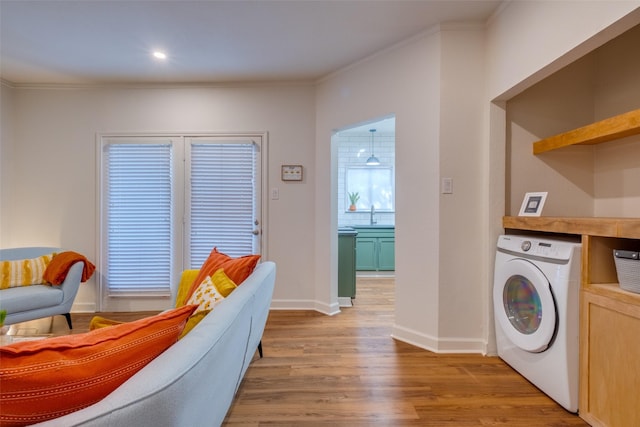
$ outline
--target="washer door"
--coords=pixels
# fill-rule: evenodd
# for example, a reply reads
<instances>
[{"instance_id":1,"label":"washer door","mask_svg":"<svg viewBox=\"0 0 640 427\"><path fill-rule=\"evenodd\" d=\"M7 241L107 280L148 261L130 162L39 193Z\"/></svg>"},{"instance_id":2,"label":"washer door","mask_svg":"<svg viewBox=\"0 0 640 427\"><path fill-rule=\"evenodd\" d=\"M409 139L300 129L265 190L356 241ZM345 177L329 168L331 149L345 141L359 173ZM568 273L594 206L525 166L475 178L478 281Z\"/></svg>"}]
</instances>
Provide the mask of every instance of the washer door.
<instances>
[{"instance_id":1,"label":"washer door","mask_svg":"<svg viewBox=\"0 0 640 427\"><path fill-rule=\"evenodd\" d=\"M529 352L538 353L547 349L554 336L556 328L557 316L555 303L549 282L541 271L532 263L524 259L512 259L503 264L496 273L494 289L494 308L496 319L510 341L520 348Z\"/></svg>"}]
</instances>

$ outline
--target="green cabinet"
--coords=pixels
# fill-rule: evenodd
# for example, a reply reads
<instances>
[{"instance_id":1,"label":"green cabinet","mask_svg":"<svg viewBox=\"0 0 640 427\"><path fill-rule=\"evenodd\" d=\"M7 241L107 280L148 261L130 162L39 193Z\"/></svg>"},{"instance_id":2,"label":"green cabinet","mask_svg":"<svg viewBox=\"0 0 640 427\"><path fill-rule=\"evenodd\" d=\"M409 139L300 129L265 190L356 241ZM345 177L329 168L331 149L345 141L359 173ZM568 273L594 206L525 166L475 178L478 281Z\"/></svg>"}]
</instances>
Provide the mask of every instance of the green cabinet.
<instances>
[{"instance_id":1,"label":"green cabinet","mask_svg":"<svg viewBox=\"0 0 640 427\"><path fill-rule=\"evenodd\" d=\"M357 232L352 228L346 227L339 229L338 236L338 297L344 297L355 298L356 292L356 238Z\"/></svg>"},{"instance_id":2,"label":"green cabinet","mask_svg":"<svg viewBox=\"0 0 640 427\"><path fill-rule=\"evenodd\" d=\"M378 241L379 248L378 257L378 270L385 271L391 271L395 270L395 237L381 237Z\"/></svg>"},{"instance_id":3,"label":"green cabinet","mask_svg":"<svg viewBox=\"0 0 640 427\"><path fill-rule=\"evenodd\" d=\"M391 271L395 270L395 231L394 227L375 226L368 227L354 227L358 233L356 240L356 271Z\"/></svg>"},{"instance_id":4,"label":"green cabinet","mask_svg":"<svg viewBox=\"0 0 640 427\"><path fill-rule=\"evenodd\" d=\"M373 237L356 237L356 270L362 271L363 270L368 271L377 270L377 251L378 239Z\"/></svg>"}]
</instances>

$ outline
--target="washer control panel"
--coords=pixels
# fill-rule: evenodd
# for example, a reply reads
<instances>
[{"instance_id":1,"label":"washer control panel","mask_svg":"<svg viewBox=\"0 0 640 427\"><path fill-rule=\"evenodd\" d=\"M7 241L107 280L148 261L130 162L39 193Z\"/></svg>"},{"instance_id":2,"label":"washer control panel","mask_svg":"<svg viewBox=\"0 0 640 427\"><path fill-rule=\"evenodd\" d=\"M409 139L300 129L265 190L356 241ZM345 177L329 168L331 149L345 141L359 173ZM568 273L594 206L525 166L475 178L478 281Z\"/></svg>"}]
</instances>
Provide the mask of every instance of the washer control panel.
<instances>
[{"instance_id":1,"label":"washer control panel","mask_svg":"<svg viewBox=\"0 0 640 427\"><path fill-rule=\"evenodd\" d=\"M581 247L580 243L567 241L555 240L526 236L510 235L503 235L499 237L497 246L499 250L507 251L513 253L559 260L569 260L575 247Z\"/></svg>"},{"instance_id":2,"label":"washer control panel","mask_svg":"<svg viewBox=\"0 0 640 427\"><path fill-rule=\"evenodd\" d=\"M537 242L537 244L534 248L534 250L537 255L549 258L555 258L562 259L562 254L560 250L557 245L552 244L543 242Z\"/></svg>"}]
</instances>

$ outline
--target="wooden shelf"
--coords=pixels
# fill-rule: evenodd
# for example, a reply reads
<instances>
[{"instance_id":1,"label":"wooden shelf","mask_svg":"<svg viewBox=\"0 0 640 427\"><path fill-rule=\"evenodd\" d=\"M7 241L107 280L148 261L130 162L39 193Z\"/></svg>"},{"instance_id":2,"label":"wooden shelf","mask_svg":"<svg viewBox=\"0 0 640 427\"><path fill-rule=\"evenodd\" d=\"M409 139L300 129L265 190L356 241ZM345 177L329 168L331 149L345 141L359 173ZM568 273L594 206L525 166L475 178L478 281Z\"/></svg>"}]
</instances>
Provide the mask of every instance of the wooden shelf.
<instances>
[{"instance_id":1,"label":"wooden shelf","mask_svg":"<svg viewBox=\"0 0 640 427\"><path fill-rule=\"evenodd\" d=\"M503 227L506 229L513 229L568 234L598 236L607 237L617 237L635 239L640 238L640 218L604 218L582 217L521 217L505 216L503 219Z\"/></svg>"},{"instance_id":2,"label":"wooden shelf","mask_svg":"<svg viewBox=\"0 0 640 427\"><path fill-rule=\"evenodd\" d=\"M640 294L621 289L618 283L592 283L594 284L589 284L583 288L584 291L610 298L624 303L636 305L640 305Z\"/></svg>"},{"instance_id":3,"label":"wooden shelf","mask_svg":"<svg viewBox=\"0 0 640 427\"><path fill-rule=\"evenodd\" d=\"M583 127L566 132L538 141L533 144L533 154L538 154L563 147L580 144L596 144L630 136L640 134L640 109L638 109L593 123Z\"/></svg>"}]
</instances>

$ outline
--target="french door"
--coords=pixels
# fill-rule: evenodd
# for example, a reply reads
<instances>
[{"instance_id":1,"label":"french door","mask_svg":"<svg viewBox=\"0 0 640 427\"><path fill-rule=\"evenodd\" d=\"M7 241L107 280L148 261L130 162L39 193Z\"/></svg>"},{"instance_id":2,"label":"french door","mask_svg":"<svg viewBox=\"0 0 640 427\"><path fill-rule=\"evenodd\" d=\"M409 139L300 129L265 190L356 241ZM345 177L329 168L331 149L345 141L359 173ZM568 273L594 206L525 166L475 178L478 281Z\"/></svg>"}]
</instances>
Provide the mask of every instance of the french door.
<instances>
[{"instance_id":1,"label":"french door","mask_svg":"<svg viewBox=\"0 0 640 427\"><path fill-rule=\"evenodd\" d=\"M169 307L183 269L200 267L213 247L234 257L262 253L262 152L266 143L264 134L239 135L101 136L100 184L101 224L99 267L100 311L161 310Z\"/></svg>"}]
</instances>

